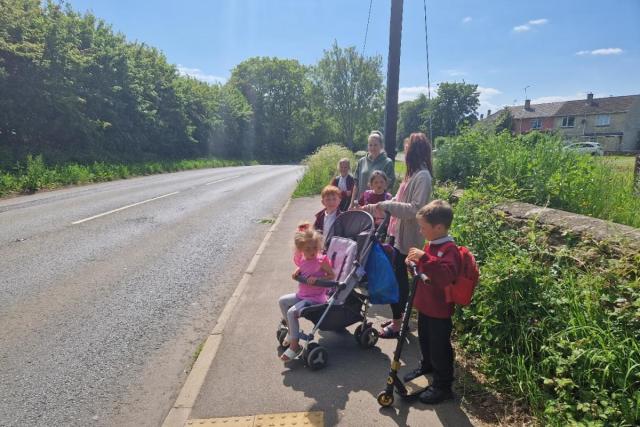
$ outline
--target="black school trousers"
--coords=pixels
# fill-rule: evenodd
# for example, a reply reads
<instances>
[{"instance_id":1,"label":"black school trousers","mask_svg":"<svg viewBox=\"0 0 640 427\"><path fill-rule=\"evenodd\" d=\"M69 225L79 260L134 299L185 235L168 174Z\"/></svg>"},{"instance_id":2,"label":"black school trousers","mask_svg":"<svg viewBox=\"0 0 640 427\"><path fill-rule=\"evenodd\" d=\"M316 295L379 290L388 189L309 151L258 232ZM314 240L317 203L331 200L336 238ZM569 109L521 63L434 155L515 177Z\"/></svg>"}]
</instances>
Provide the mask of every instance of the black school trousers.
<instances>
[{"instance_id":1,"label":"black school trousers","mask_svg":"<svg viewBox=\"0 0 640 427\"><path fill-rule=\"evenodd\" d=\"M452 322L451 318L443 319L429 317L419 312L418 321L418 332L422 358L421 367L424 372L433 371L433 387L445 390L450 390L453 382L453 374L454 370L453 365L454 360L451 342Z\"/></svg>"}]
</instances>

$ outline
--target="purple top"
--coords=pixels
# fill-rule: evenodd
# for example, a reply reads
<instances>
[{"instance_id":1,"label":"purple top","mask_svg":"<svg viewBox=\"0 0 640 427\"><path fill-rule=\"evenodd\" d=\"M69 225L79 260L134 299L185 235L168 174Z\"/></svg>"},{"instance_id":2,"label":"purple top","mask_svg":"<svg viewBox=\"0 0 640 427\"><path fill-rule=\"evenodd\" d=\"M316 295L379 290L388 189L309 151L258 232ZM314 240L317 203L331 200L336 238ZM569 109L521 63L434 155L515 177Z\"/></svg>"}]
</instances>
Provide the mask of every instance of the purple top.
<instances>
[{"instance_id":1,"label":"purple top","mask_svg":"<svg viewBox=\"0 0 640 427\"><path fill-rule=\"evenodd\" d=\"M301 274L306 277L315 277L319 278L324 277L325 273L321 269L321 265L326 261L330 266L330 259L325 255L319 255L311 260L307 260L302 253L297 251L294 255L294 262L299 269ZM310 301L314 303L321 304L326 303L328 299L327 293L328 289L323 287L315 286L303 283L299 283L299 287L296 296L297 298Z\"/></svg>"}]
</instances>

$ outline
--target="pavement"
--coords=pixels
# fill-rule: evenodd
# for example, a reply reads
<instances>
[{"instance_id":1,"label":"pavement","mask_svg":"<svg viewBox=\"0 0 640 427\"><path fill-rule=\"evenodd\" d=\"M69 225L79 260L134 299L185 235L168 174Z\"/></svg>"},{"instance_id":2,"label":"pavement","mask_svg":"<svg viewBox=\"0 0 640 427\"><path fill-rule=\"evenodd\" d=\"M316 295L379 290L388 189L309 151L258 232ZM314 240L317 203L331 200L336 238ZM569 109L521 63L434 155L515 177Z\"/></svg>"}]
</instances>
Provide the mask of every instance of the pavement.
<instances>
[{"instance_id":1,"label":"pavement","mask_svg":"<svg viewBox=\"0 0 640 427\"><path fill-rule=\"evenodd\" d=\"M311 371L299 359L285 366L278 358L278 344L276 340L276 328L281 316L277 304L280 295L294 291L296 287L290 276L293 270L292 255L293 249L292 234L300 220L310 220L321 205L318 197L294 199L284 209L270 230L206 343L176 402L165 420L164 427L200 425L292 425L296 424L260 424L257 420L267 414L320 412L326 426L455 426L460 427L476 425L461 408L459 398L439 405L424 405L418 401L407 402L397 397L392 408L380 408L375 397L384 387L396 340L379 340L375 348L360 349L351 333L321 332L318 340L329 352L329 363L323 370ZM401 374L414 367L418 360L417 337L412 333L403 354ZM388 306L375 306L372 311L374 324L379 324L391 314ZM312 324L302 318L301 326L304 331L311 330ZM220 420L225 417L235 417L234 419Z\"/></svg>"}]
</instances>

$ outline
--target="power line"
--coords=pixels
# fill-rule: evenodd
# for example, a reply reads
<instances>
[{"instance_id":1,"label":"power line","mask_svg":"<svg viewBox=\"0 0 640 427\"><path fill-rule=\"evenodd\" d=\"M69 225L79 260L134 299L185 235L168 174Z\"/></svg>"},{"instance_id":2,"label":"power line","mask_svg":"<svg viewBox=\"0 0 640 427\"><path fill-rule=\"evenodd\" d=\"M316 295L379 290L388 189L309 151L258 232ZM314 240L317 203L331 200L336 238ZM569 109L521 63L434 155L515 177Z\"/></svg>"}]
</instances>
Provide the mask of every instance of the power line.
<instances>
[{"instance_id":1,"label":"power line","mask_svg":"<svg viewBox=\"0 0 640 427\"><path fill-rule=\"evenodd\" d=\"M371 15L372 10L372 6L373 0L370 0L369 10L368 15L367 22L364 39L362 50L362 56L364 56L366 45Z\"/></svg>"},{"instance_id":2,"label":"power line","mask_svg":"<svg viewBox=\"0 0 640 427\"><path fill-rule=\"evenodd\" d=\"M423 0L424 12L425 39L426 58L427 68L428 92L428 100L431 101L430 69L429 54L428 36L427 13L427 9L426 0ZM429 116L429 130L431 143L433 144L432 119L431 108L429 104L430 111Z\"/></svg>"}]
</instances>

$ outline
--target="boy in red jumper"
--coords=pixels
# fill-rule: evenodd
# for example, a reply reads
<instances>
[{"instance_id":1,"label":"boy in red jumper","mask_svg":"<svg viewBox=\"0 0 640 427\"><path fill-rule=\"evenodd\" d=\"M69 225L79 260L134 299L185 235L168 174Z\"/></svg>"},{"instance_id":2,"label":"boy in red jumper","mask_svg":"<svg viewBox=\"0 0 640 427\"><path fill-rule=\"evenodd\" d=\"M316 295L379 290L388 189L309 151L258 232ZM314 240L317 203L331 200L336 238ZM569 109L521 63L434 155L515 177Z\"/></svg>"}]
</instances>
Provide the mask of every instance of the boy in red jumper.
<instances>
[{"instance_id":1,"label":"boy in red jumper","mask_svg":"<svg viewBox=\"0 0 640 427\"><path fill-rule=\"evenodd\" d=\"M450 339L452 327L453 304L445 302L444 287L454 282L458 274L461 262L457 247L448 232L453 219L453 210L447 202L442 200L434 200L419 210L416 216L418 221L421 235L428 241L423 250L410 248L407 258L407 263L411 261L417 264L420 271L428 276L426 283L419 283L414 300L414 307L419 311L418 322L418 332L422 357L421 365L404 377L405 382L428 373L433 373L433 383L418 397L423 403L436 404L453 397L451 388L453 381L453 352Z\"/></svg>"}]
</instances>

